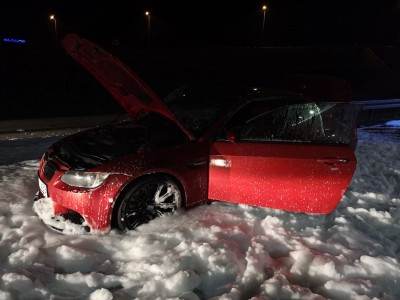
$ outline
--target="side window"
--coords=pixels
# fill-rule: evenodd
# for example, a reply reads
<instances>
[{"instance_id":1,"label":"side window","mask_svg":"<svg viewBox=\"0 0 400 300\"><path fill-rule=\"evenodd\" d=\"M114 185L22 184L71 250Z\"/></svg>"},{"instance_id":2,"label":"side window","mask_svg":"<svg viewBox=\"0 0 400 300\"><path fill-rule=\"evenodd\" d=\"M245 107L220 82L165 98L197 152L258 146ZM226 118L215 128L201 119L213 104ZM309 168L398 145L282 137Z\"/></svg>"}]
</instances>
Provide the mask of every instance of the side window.
<instances>
[{"instance_id":1,"label":"side window","mask_svg":"<svg viewBox=\"0 0 400 300\"><path fill-rule=\"evenodd\" d=\"M227 130L233 132L237 141L283 142L296 142L307 143L330 144L351 144L354 137L354 130L355 122L354 107L348 104L330 103L303 103L299 104L286 105L276 108L264 109L252 114L249 114L237 124Z\"/></svg>"}]
</instances>

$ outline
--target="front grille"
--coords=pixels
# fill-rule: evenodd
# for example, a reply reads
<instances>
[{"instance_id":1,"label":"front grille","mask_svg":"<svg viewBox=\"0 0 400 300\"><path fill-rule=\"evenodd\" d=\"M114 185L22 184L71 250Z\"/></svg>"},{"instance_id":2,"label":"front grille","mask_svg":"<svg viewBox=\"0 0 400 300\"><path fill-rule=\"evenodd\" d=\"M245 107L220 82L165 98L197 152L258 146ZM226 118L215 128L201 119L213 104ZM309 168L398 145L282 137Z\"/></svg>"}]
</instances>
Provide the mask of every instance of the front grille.
<instances>
[{"instance_id":1,"label":"front grille","mask_svg":"<svg viewBox=\"0 0 400 300\"><path fill-rule=\"evenodd\" d=\"M84 218L78 213L74 211L68 211L67 213L60 215L66 220L68 220L74 224L81 225L85 222ZM86 225L83 226L83 227L86 232L90 232L90 227Z\"/></svg>"},{"instance_id":2,"label":"front grille","mask_svg":"<svg viewBox=\"0 0 400 300\"><path fill-rule=\"evenodd\" d=\"M47 180L51 180L54 174L57 169L57 166L53 161L49 160L51 161L47 161L44 167L43 172L44 175Z\"/></svg>"},{"instance_id":3,"label":"front grille","mask_svg":"<svg viewBox=\"0 0 400 300\"><path fill-rule=\"evenodd\" d=\"M65 218L65 219L70 221L75 224L80 225L82 225L84 221L83 217L80 214L73 211L69 211L61 216Z\"/></svg>"}]
</instances>

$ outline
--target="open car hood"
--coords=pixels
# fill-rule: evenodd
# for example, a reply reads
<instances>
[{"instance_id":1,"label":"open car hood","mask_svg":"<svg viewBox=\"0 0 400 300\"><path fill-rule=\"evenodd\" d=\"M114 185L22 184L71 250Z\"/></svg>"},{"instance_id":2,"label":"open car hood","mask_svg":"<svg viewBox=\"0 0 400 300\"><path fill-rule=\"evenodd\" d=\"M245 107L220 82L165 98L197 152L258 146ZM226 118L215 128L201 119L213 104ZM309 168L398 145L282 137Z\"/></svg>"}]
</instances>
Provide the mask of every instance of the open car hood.
<instances>
[{"instance_id":1,"label":"open car hood","mask_svg":"<svg viewBox=\"0 0 400 300\"><path fill-rule=\"evenodd\" d=\"M187 135L189 139L193 140L193 135L179 122L175 116L149 86L139 78L139 76L115 57L95 44L75 34L68 34L63 40L63 46L69 55L71 56L100 82L103 86L128 113L134 120L141 112L153 112L158 113L173 122Z\"/></svg>"}]
</instances>

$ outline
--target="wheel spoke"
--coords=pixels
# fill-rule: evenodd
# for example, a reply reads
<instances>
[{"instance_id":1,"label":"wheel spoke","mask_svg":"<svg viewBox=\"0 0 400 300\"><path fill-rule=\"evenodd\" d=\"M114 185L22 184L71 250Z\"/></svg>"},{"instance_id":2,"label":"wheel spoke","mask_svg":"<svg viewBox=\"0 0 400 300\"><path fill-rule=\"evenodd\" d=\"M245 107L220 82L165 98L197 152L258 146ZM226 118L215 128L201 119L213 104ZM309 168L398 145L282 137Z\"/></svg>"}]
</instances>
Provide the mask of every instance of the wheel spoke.
<instances>
[{"instance_id":1,"label":"wheel spoke","mask_svg":"<svg viewBox=\"0 0 400 300\"><path fill-rule=\"evenodd\" d=\"M136 212L129 212L131 213L126 213L125 216L126 219L136 215L138 213Z\"/></svg>"},{"instance_id":2,"label":"wheel spoke","mask_svg":"<svg viewBox=\"0 0 400 300\"><path fill-rule=\"evenodd\" d=\"M122 217L121 219L129 230L134 229L142 224L146 223L157 217L167 213L174 212L179 206L180 192L176 185L167 181L157 183L155 182L143 186L134 193L130 197L123 209Z\"/></svg>"},{"instance_id":3,"label":"wheel spoke","mask_svg":"<svg viewBox=\"0 0 400 300\"><path fill-rule=\"evenodd\" d=\"M159 197L156 202L157 204L161 204L162 203L167 199L174 194L174 192L172 188L171 187L167 187L167 192L164 194L160 196Z\"/></svg>"},{"instance_id":4,"label":"wheel spoke","mask_svg":"<svg viewBox=\"0 0 400 300\"><path fill-rule=\"evenodd\" d=\"M175 196L176 192L176 191L175 187L170 184L163 184L159 185L155 194L154 199L155 204L158 205L164 204L165 201L172 196ZM165 188L165 192L163 194L162 192ZM174 201L176 199L173 199L173 203Z\"/></svg>"},{"instance_id":5,"label":"wheel spoke","mask_svg":"<svg viewBox=\"0 0 400 300\"><path fill-rule=\"evenodd\" d=\"M154 195L153 200L155 203L159 203L160 195L165 186L163 182L161 185L160 183L157 187L156 191Z\"/></svg>"},{"instance_id":6,"label":"wheel spoke","mask_svg":"<svg viewBox=\"0 0 400 300\"><path fill-rule=\"evenodd\" d=\"M176 207L176 203L160 203L156 205L158 209L159 208L164 209L164 210L171 209L175 209Z\"/></svg>"}]
</instances>

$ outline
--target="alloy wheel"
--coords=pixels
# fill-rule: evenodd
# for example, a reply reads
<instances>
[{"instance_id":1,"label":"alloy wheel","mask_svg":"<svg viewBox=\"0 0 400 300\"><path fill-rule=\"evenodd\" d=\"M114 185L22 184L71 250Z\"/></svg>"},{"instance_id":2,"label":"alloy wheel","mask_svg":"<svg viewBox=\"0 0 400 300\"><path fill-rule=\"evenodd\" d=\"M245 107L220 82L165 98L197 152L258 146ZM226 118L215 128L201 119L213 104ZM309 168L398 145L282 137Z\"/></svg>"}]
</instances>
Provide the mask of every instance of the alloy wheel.
<instances>
[{"instance_id":1,"label":"alloy wheel","mask_svg":"<svg viewBox=\"0 0 400 300\"><path fill-rule=\"evenodd\" d=\"M132 230L141 225L150 221L159 216L172 213L181 207L181 193L179 188L176 183L168 179L153 180L143 182L134 187L123 200L118 211L118 227L123 230Z\"/></svg>"}]
</instances>

